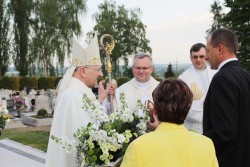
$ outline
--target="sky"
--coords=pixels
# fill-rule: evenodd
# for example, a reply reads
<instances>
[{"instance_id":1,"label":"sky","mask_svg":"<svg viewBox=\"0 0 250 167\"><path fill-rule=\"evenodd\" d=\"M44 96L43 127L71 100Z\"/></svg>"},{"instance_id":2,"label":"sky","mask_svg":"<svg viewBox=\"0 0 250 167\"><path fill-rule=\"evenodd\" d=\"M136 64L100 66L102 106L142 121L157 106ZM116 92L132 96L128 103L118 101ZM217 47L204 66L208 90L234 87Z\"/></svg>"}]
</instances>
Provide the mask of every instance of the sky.
<instances>
[{"instance_id":1,"label":"sky","mask_svg":"<svg viewBox=\"0 0 250 167\"><path fill-rule=\"evenodd\" d=\"M152 49L152 55L154 64L163 64L190 63L189 52L192 45L199 42L206 44L206 30L211 28L213 20L213 16L210 12L210 7L214 0L115 0L117 5L124 4L125 8L128 9L140 8L142 12L141 19L142 23L147 26L146 31L146 38L150 41L149 45ZM92 30L95 23L92 17L93 14L98 11L98 5L104 1L102 0L88 0L87 3L88 10L86 15L83 19L82 24L82 29L84 33L86 33ZM83 35L83 40L86 35Z\"/></svg>"}]
</instances>

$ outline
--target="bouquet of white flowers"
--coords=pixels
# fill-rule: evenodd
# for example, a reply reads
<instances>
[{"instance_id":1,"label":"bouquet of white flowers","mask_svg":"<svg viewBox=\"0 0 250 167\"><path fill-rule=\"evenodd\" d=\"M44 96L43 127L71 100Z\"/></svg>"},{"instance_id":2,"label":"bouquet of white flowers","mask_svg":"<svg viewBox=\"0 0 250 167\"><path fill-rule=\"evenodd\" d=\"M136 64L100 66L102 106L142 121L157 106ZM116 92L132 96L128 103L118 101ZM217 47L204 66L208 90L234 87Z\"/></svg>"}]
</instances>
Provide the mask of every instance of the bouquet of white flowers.
<instances>
[{"instance_id":1,"label":"bouquet of white flowers","mask_svg":"<svg viewBox=\"0 0 250 167\"><path fill-rule=\"evenodd\" d=\"M83 100L83 106L84 110L89 112L93 120L93 123L89 123L87 127L80 127L74 135L75 139L74 141L52 136L52 139L61 144L61 145L66 151L70 152L77 149L77 159L78 165L82 167L86 167L91 166L91 167L106 166L113 166L111 162L119 161L124 154L129 144L130 143L139 136L146 133L147 126L146 126L149 121L149 117L148 112L146 106L143 105L139 99L137 102L138 106L138 110L134 111L128 108L124 93L120 94L121 107L117 111L113 113L109 116L104 112L103 108L98 101L93 103L84 93Z\"/></svg>"}]
</instances>

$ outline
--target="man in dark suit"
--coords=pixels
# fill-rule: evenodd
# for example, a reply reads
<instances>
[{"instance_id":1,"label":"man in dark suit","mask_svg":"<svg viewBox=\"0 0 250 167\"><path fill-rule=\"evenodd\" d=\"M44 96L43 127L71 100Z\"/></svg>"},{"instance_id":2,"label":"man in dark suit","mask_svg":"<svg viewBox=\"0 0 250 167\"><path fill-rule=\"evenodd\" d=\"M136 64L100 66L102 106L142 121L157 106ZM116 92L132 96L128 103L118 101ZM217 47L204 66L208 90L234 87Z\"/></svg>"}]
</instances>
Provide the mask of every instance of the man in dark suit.
<instances>
[{"instance_id":1,"label":"man in dark suit","mask_svg":"<svg viewBox=\"0 0 250 167\"><path fill-rule=\"evenodd\" d=\"M236 55L239 46L237 36L232 31L225 29L216 29L209 37L207 43L207 57L212 69L217 69L219 70L214 76L211 82L204 104L203 127L203 131L204 135L212 139L214 143L216 152L220 167L250 167L250 89L250 75L246 70L241 67Z\"/></svg>"}]
</instances>

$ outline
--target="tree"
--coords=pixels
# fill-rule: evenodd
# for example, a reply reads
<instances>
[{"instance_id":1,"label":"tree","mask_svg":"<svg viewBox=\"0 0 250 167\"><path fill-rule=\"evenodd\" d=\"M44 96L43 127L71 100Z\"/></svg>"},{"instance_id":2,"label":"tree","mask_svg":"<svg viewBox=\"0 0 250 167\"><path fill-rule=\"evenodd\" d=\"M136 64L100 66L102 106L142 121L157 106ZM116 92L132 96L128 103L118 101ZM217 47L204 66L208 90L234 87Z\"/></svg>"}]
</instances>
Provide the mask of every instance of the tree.
<instances>
[{"instance_id":1,"label":"tree","mask_svg":"<svg viewBox=\"0 0 250 167\"><path fill-rule=\"evenodd\" d=\"M10 0L10 10L13 16L14 20L13 26L14 42L14 51L15 51L13 55L14 64L16 68L20 73L20 76L26 76L28 73L29 64L28 59L28 54L29 38L28 38L30 30L30 21L31 12L33 7L33 3L32 0Z\"/></svg>"},{"instance_id":2,"label":"tree","mask_svg":"<svg viewBox=\"0 0 250 167\"><path fill-rule=\"evenodd\" d=\"M126 67L123 73L123 76L130 78L133 78L134 76L132 71L132 67L128 67L127 69Z\"/></svg>"},{"instance_id":3,"label":"tree","mask_svg":"<svg viewBox=\"0 0 250 167\"><path fill-rule=\"evenodd\" d=\"M1 79L7 70L9 65L10 49L10 35L9 31L10 23L10 17L9 12L7 9L7 0L1 0L0 3L0 79Z\"/></svg>"},{"instance_id":4,"label":"tree","mask_svg":"<svg viewBox=\"0 0 250 167\"><path fill-rule=\"evenodd\" d=\"M167 70L164 74L164 77L167 78L171 77L175 77L173 70L172 64L170 62L167 68Z\"/></svg>"},{"instance_id":5,"label":"tree","mask_svg":"<svg viewBox=\"0 0 250 167\"><path fill-rule=\"evenodd\" d=\"M80 35L81 31L81 27L79 21L80 16L86 11L86 0L47 0L39 1L41 0L36 0L35 5L36 3L35 17L36 23L34 27L34 36L32 36L32 41L31 52L33 56L32 59L37 62L39 68L43 69L43 76L48 76L49 70L53 63L53 59L57 56L58 61L60 62L60 66L63 67L64 63L65 56L71 52L71 42L73 31L76 35Z\"/></svg>"},{"instance_id":6,"label":"tree","mask_svg":"<svg viewBox=\"0 0 250 167\"><path fill-rule=\"evenodd\" d=\"M226 27L234 31L237 35L239 40L240 46L237 56L239 60L243 67L245 67L249 72L250 70L250 44L249 46L250 40L250 1L242 0L234 0L236 1L229 0L225 0L225 6L229 8L230 8L230 10L225 16L222 20L223 24Z\"/></svg>"},{"instance_id":7,"label":"tree","mask_svg":"<svg viewBox=\"0 0 250 167\"><path fill-rule=\"evenodd\" d=\"M207 33L211 33L213 31L218 28L221 28L223 26L221 20L224 15L222 12L223 11L223 7L221 5L219 1L215 0L213 4L212 3L210 12L213 13L213 21L214 21L212 25L211 29L207 30Z\"/></svg>"},{"instance_id":8,"label":"tree","mask_svg":"<svg viewBox=\"0 0 250 167\"><path fill-rule=\"evenodd\" d=\"M149 40L145 38L146 32L146 26L141 22L140 17L141 13L140 9L136 9L130 10L125 9L124 5L116 6L116 4L113 0L109 1L105 0L104 3L99 5L99 12L94 14L94 18L96 22L94 29L96 31L101 35L106 34L110 34L115 39L116 43L114 48L112 52L111 58L113 69L114 78L115 77L120 74L119 69L119 64L122 60L127 69L129 55L130 56L138 51L150 52L150 54L152 50L149 46ZM102 62L105 58L105 54L101 53Z\"/></svg>"},{"instance_id":9,"label":"tree","mask_svg":"<svg viewBox=\"0 0 250 167\"><path fill-rule=\"evenodd\" d=\"M229 0L225 0L225 2L223 5L229 9L230 9L228 13L222 13L218 12L221 11L221 7L217 6L218 8L217 13L218 13L220 13L220 16L215 14L217 12L213 12L213 9L211 10L214 15L214 23L213 25L221 25L214 28L225 27L230 29L234 31L237 35L239 40L240 46L237 56L239 60L243 67L250 71L250 44L249 46L250 40L250 11L249 13L250 7L250 1L242 0L233 0L235 1ZM214 6L210 6L216 8L215 4ZM213 29L213 26L212 27L211 29Z\"/></svg>"}]
</instances>

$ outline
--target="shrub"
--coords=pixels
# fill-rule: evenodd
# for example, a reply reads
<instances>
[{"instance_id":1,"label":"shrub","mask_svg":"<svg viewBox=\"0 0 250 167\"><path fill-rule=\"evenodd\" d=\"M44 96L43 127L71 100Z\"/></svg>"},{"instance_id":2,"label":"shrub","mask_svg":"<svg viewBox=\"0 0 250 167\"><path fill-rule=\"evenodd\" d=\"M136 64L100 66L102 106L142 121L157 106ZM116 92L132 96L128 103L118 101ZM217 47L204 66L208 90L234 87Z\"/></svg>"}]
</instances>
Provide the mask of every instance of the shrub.
<instances>
[{"instance_id":1,"label":"shrub","mask_svg":"<svg viewBox=\"0 0 250 167\"><path fill-rule=\"evenodd\" d=\"M20 82L18 81L20 81L19 77L11 77L9 78L10 84L9 82L10 88L8 89L19 91L20 89Z\"/></svg>"},{"instance_id":2,"label":"shrub","mask_svg":"<svg viewBox=\"0 0 250 167\"><path fill-rule=\"evenodd\" d=\"M63 77L57 77L55 78L55 82L56 88L59 82L62 78Z\"/></svg>"},{"instance_id":3,"label":"shrub","mask_svg":"<svg viewBox=\"0 0 250 167\"><path fill-rule=\"evenodd\" d=\"M1 88L6 89L10 89L10 77L3 77L1 80Z\"/></svg>"},{"instance_id":4,"label":"shrub","mask_svg":"<svg viewBox=\"0 0 250 167\"><path fill-rule=\"evenodd\" d=\"M120 77L122 78L118 78L117 81L118 87L127 82L131 79L127 77Z\"/></svg>"},{"instance_id":5,"label":"shrub","mask_svg":"<svg viewBox=\"0 0 250 167\"><path fill-rule=\"evenodd\" d=\"M39 111L38 109L37 116L40 117L44 117L48 116L48 113L46 109L40 109Z\"/></svg>"},{"instance_id":6,"label":"shrub","mask_svg":"<svg viewBox=\"0 0 250 167\"><path fill-rule=\"evenodd\" d=\"M38 80L38 89L42 89L47 90L48 86L47 83L47 79L44 77L40 77Z\"/></svg>"},{"instance_id":7,"label":"shrub","mask_svg":"<svg viewBox=\"0 0 250 167\"><path fill-rule=\"evenodd\" d=\"M29 87L30 87L30 81L28 77L20 77L20 89L23 90L25 86L26 88Z\"/></svg>"},{"instance_id":8,"label":"shrub","mask_svg":"<svg viewBox=\"0 0 250 167\"><path fill-rule=\"evenodd\" d=\"M56 88L55 83L55 77L47 77L47 88L50 89L55 89Z\"/></svg>"},{"instance_id":9,"label":"shrub","mask_svg":"<svg viewBox=\"0 0 250 167\"><path fill-rule=\"evenodd\" d=\"M38 87L38 78L36 77L31 77L30 80L30 87L34 88L35 89L39 88Z\"/></svg>"}]
</instances>

